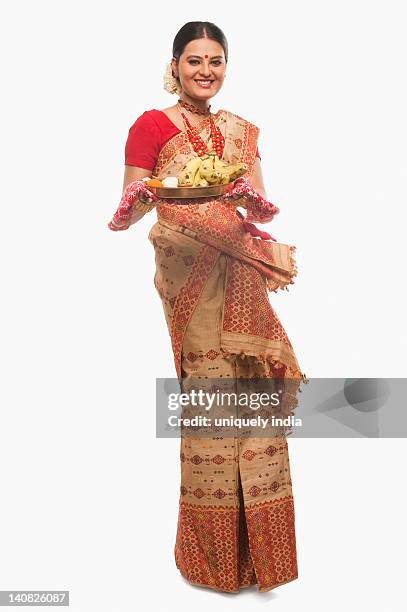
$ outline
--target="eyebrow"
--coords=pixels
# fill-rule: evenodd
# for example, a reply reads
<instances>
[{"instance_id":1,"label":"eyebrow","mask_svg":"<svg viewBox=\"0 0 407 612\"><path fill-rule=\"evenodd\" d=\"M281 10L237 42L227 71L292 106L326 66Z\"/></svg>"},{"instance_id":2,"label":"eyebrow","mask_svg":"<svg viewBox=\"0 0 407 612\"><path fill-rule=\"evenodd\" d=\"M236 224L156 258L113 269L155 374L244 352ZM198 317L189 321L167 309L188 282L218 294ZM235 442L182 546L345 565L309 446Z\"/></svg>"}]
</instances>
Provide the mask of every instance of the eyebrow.
<instances>
[{"instance_id":1,"label":"eyebrow","mask_svg":"<svg viewBox=\"0 0 407 612\"><path fill-rule=\"evenodd\" d=\"M202 56L196 55L191 55L187 56L187 59L189 59L193 57L195 57L201 59L202 59ZM210 58L213 59L219 59L217 58L223 59L223 56L219 55L218 56L214 56Z\"/></svg>"}]
</instances>

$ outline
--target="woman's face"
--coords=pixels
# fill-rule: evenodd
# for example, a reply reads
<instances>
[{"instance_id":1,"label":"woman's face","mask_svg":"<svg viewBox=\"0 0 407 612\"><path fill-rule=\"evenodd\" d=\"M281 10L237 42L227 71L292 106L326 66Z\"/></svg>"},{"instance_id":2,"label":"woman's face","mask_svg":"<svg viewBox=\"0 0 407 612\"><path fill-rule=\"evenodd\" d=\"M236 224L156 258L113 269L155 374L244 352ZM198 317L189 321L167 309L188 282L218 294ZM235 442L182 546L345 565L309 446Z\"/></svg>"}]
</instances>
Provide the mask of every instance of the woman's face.
<instances>
[{"instance_id":1,"label":"woman's face","mask_svg":"<svg viewBox=\"0 0 407 612\"><path fill-rule=\"evenodd\" d=\"M175 59L172 60L172 67L174 75L179 77L181 85L183 90L189 97L197 99L204 100L211 98L219 91L222 86L225 75L226 63L223 47L216 41L206 38L202 38L191 41L187 44L179 59L178 66Z\"/></svg>"}]
</instances>

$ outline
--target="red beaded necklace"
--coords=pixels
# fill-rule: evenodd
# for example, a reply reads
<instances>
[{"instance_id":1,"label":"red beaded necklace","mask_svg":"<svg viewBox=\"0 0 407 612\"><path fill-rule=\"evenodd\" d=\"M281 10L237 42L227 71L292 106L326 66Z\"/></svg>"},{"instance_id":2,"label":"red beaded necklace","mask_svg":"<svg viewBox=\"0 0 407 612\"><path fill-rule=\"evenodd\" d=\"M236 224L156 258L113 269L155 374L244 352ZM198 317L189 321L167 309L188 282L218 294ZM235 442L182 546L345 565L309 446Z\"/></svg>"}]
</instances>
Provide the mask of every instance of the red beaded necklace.
<instances>
[{"instance_id":1,"label":"red beaded necklace","mask_svg":"<svg viewBox=\"0 0 407 612\"><path fill-rule=\"evenodd\" d=\"M179 109L181 115L184 121L188 138L194 150L199 156L203 156L211 150L201 137L196 127L192 126L185 114ZM214 121L212 116L210 116L210 135L212 143L212 147L219 158L222 158L224 147L224 138L220 130L219 126L215 126Z\"/></svg>"}]
</instances>

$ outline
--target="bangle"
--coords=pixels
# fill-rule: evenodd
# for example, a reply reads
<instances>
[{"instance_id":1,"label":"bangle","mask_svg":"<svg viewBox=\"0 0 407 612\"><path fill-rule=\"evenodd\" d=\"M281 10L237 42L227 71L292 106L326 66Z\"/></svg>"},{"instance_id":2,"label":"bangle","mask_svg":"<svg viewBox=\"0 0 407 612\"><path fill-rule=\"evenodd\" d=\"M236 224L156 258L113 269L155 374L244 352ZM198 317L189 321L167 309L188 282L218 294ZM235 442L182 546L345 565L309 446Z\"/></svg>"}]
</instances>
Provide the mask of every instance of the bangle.
<instances>
[{"instance_id":1,"label":"bangle","mask_svg":"<svg viewBox=\"0 0 407 612\"><path fill-rule=\"evenodd\" d=\"M133 210L136 210L140 212L146 213L152 210L156 206L154 203L150 204L139 201L141 200L136 200L133 205Z\"/></svg>"}]
</instances>

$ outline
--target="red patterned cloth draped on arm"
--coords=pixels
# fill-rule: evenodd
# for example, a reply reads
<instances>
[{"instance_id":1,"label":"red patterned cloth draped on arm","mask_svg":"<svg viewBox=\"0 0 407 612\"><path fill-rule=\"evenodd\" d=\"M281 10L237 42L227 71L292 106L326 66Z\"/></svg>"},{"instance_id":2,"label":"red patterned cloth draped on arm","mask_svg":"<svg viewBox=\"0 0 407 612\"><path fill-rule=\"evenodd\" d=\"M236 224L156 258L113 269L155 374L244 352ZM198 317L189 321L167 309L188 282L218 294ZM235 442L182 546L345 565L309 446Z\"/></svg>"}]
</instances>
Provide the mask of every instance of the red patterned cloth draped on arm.
<instances>
[{"instance_id":1,"label":"red patterned cloth draped on arm","mask_svg":"<svg viewBox=\"0 0 407 612\"><path fill-rule=\"evenodd\" d=\"M136 212L144 214L150 211L155 206L152 204L158 200L157 196L147 188L143 180L134 180L127 185L123 193L118 207L112 219L108 224L109 229L113 231L122 231L127 229L138 220L138 215L134 216Z\"/></svg>"}]
</instances>

